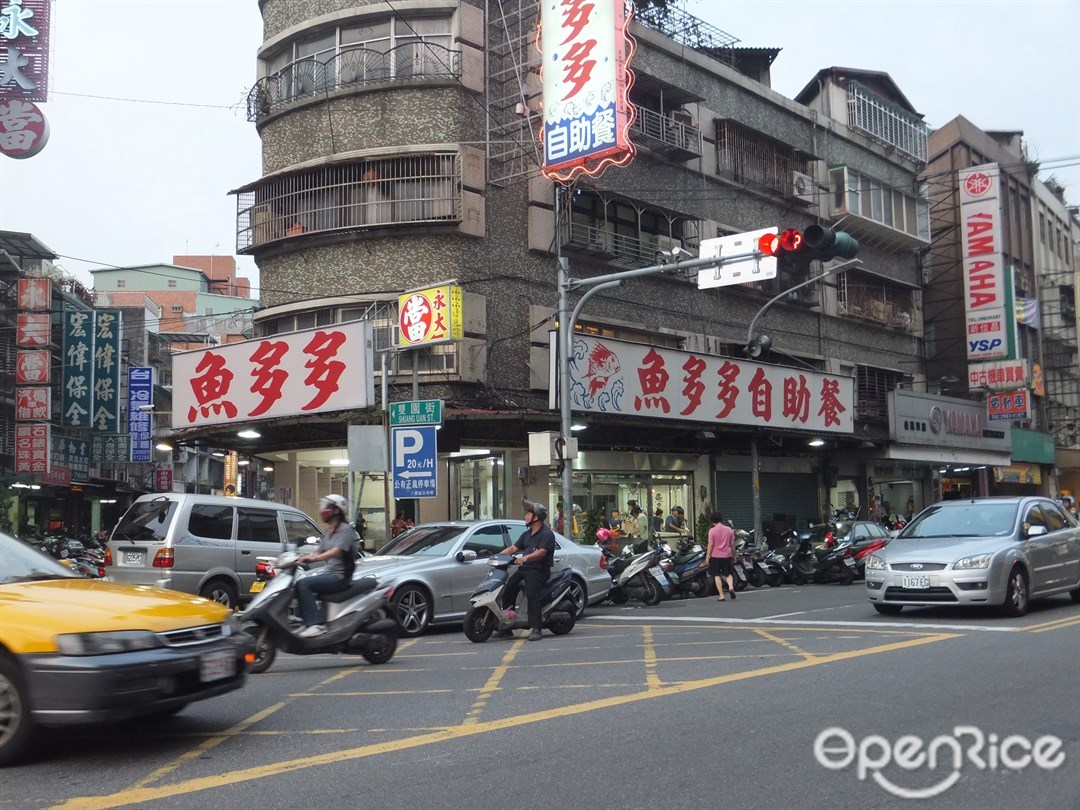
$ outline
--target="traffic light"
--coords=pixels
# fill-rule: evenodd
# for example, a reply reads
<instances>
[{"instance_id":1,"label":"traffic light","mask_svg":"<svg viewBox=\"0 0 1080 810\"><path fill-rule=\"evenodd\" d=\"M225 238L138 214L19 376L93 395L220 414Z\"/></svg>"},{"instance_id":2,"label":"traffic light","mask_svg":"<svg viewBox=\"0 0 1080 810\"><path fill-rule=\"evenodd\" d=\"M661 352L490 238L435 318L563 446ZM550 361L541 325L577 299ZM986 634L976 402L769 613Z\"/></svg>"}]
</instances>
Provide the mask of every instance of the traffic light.
<instances>
[{"instance_id":1,"label":"traffic light","mask_svg":"<svg viewBox=\"0 0 1080 810\"><path fill-rule=\"evenodd\" d=\"M764 254L778 258L788 256L799 259L827 261L835 258L854 259L858 252L859 244L850 234L827 227L815 224L801 231L793 228L785 229L775 234L766 234L759 238L758 248Z\"/></svg>"}]
</instances>

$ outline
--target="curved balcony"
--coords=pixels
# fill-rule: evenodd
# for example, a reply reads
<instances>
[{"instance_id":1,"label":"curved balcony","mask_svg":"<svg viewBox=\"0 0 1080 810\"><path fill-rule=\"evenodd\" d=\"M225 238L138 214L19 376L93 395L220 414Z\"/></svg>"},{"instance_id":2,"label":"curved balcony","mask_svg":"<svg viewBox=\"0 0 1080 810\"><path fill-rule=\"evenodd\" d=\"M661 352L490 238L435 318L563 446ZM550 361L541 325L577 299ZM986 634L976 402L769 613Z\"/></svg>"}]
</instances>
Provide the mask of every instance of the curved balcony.
<instances>
[{"instance_id":1,"label":"curved balcony","mask_svg":"<svg viewBox=\"0 0 1080 810\"><path fill-rule=\"evenodd\" d=\"M363 48L353 48L342 52L323 62L310 58L295 61L277 73L259 80L249 92L247 99L248 121L255 122L281 110L294 102L321 96L335 91L379 83L442 79L458 80L461 76L461 52L434 43L410 42L384 52Z\"/></svg>"}]
</instances>

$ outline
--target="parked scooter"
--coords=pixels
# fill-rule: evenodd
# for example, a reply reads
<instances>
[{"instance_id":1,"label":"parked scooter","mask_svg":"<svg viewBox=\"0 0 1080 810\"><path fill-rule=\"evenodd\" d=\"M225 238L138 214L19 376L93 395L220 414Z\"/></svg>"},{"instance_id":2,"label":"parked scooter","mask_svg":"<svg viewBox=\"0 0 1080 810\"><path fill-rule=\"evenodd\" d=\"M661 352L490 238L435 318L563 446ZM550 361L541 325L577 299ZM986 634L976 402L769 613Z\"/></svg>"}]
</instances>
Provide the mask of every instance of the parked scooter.
<instances>
[{"instance_id":1,"label":"parked scooter","mask_svg":"<svg viewBox=\"0 0 1080 810\"><path fill-rule=\"evenodd\" d=\"M637 544L625 546L621 556L613 554L607 545L601 546L608 559L608 570L613 580L608 600L616 604L624 604L630 599L636 599L647 605L656 605L672 590L672 584L659 565L660 551L658 546L649 547L648 541L643 541Z\"/></svg>"},{"instance_id":2,"label":"parked scooter","mask_svg":"<svg viewBox=\"0 0 1080 810\"><path fill-rule=\"evenodd\" d=\"M801 585L808 581L819 583L838 582L843 585L850 585L854 580L855 576L854 572L855 562L850 554L851 544L845 541L831 543L828 548L815 549L808 534L800 535L799 550L790 558L795 570L795 583Z\"/></svg>"},{"instance_id":3,"label":"parked scooter","mask_svg":"<svg viewBox=\"0 0 1080 810\"><path fill-rule=\"evenodd\" d=\"M311 573L296 564L299 552L287 551L278 557L271 577L239 616L245 633L251 636L255 649L255 659L248 672L258 674L270 668L279 649L288 653L302 655L330 653L358 654L374 665L389 662L396 651L398 624L388 614L388 603L393 591L393 585L379 584L375 576L355 574L349 586L343 590L320 594L319 598L326 610L326 633L304 639L298 636L300 628L290 617L290 607L294 601L297 582Z\"/></svg>"},{"instance_id":4,"label":"parked scooter","mask_svg":"<svg viewBox=\"0 0 1080 810\"><path fill-rule=\"evenodd\" d=\"M526 611L519 611L515 619L507 620L500 604L500 598L509 576L508 570L517 555L495 555L488 560L489 569L488 576L471 597L471 606L464 618L463 627L466 638L478 644L488 640L495 631L522 629L529 627ZM568 568L551 574L541 593L541 618L545 627L556 636L570 633L576 622L576 607L569 597L573 572Z\"/></svg>"},{"instance_id":5,"label":"parked scooter","mask_svg":"<svg viewBox=\"0 0 1080 810\"><path fill-rule=\"evenodd\" d=\"M679 594L685 597L702 597L707 594L709 586L707 568L702 565L705 561L705 550L690 537L685 535L679 538L675 551L666 543L661 546L662 555L660 564L672 585L672 595Z\"/></svg>"}]
</instances>

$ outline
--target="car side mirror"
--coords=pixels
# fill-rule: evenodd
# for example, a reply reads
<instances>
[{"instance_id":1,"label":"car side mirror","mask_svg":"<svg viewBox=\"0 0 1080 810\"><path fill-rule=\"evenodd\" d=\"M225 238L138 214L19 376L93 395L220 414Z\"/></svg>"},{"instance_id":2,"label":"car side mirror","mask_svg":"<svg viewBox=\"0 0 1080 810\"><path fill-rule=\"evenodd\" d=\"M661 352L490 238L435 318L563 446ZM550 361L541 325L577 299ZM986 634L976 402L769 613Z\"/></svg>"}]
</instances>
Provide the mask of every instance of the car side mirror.
<instances>
[{"instance_id":1,"label":"car side mirror","mask_svg":"<svg viewBox=\"0 0 1080 810\"><path fill-rule=\"evenodd\" d=\"M1031 525L1026 528L1025 536L1029 538L1040 536L1047 534L1047 527L1044 525Z\"/></svg>"},{"instance_id":2,"label":"car side mirror","mask_svg":"<svg viewBox=\"0 0 1080 810\"><path fill-rule=\"evenodd\" d=\"M304 539L302 544L298 543L298 547L301 545L309 546L318 545L320 541L320 538L315 536L310 536Z\"/></svg>"},{"instance_id":3,"label":"car side mirror","mask_svg":"<svg viewBox=\"0 0 1080 810\"><path fill-rule=\"evenodd\" d=\"M459 562L465 562L475 560L478 558L477 551L470 549L465 549L457 553L456 558Z\"/></svg>"}]
</instances>

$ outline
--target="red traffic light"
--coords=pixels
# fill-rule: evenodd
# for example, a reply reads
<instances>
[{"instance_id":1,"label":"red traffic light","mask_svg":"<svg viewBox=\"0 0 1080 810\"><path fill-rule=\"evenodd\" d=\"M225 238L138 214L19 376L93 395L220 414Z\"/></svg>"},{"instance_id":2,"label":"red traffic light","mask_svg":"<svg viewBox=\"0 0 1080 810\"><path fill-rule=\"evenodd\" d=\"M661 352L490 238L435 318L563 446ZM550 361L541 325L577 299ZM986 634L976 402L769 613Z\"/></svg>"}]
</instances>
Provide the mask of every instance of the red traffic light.
<instances>
[{"instance_id":1,"label":"red traffic light","mask_svg":"<svg viewBox=\"0 0 1080 810\"><path fill-rule=\"evenodd\" d=\"M768 256L776 256L780 251L779 235L775 233L765 233L758 239L758 248L760 252Z\"/></svg>"},{"instance_id":2,"label":"red traffic light","mask_svg":"<svg viewBox=\"0 0 1080 810\"><path fill-rule=\"evenodd\" d=\"M804 240L803 234L798 229L785 229L779 235L779 243L782 250L786 252L797 252L802 248Z\"/></svg>"}]
</instances>

